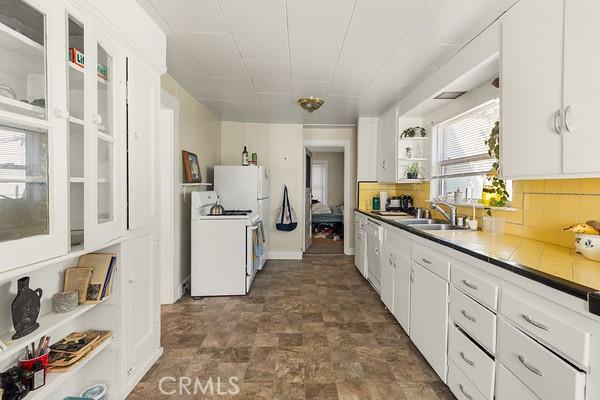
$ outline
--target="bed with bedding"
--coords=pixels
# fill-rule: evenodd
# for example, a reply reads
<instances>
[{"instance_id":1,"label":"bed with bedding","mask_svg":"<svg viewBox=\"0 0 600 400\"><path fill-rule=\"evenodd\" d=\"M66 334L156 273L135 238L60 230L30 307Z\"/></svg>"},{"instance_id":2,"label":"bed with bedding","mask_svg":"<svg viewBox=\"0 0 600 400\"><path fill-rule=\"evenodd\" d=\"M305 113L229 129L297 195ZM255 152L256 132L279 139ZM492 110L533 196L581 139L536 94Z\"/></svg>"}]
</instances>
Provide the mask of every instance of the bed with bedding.
<instances>
[{"instance_id":1,"label":"bed with bedding","mask_svg":"<svg viewBox=\"0 0 600 400\"><path fill-rule=\"evenodd\" d=\"M316 203L312 205L312 220L313 224L318 223L343 223L343 205L335 206L330 206L320 203Z\"/></svg>"}]
</instances>

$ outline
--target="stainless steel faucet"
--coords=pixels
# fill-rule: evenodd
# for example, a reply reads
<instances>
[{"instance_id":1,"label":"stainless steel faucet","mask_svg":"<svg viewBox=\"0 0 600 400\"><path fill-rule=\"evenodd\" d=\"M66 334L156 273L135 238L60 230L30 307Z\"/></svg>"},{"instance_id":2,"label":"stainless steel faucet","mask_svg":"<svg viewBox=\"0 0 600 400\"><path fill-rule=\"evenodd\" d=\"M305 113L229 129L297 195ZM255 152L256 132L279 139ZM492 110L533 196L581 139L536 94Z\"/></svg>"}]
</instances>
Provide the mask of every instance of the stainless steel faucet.
<instances>
[{"instance_id":1,"label":"stainless steel faucet","mask_svg":"<svg viewBox=\"0 0 600 400\"><path fill-rule=\"evenodd\" d=\"M435 209L441 213L452 225L456 225L457 223L457 207L453 205L446 202L440 201L433 201L435 202L431 202L431 209ZM440 207L440 204L447 206L449 210L449 213L444 210Z\"/></svg>"}]
</instances>

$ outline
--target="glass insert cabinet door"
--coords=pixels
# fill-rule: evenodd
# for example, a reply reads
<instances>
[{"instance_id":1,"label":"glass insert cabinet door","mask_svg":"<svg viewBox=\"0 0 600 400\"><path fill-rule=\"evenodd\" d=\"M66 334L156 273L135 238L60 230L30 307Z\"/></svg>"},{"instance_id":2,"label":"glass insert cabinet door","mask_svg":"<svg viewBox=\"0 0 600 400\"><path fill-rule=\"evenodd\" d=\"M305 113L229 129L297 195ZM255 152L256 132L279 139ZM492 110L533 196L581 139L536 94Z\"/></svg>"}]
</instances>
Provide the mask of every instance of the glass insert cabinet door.
<instances>
[{"instance_id":1,"label":"glass insert cabinet door","mask_svg":"<svg viewBox=\"0 0 600 400\"><path fill-rule=\"evenodd\" d=\"M67 250L67 164L64 160L64 151L66 147L65 120L47 112L49 106L60 110L64 100L57 92L57 73L64 58L59 58L55 51L50 58L48 49L61 49L61 10L56 7L39 8L38 3L19 0L0 0L0 273L9 270L64 254Z\"/></svg>"}]
</instances>

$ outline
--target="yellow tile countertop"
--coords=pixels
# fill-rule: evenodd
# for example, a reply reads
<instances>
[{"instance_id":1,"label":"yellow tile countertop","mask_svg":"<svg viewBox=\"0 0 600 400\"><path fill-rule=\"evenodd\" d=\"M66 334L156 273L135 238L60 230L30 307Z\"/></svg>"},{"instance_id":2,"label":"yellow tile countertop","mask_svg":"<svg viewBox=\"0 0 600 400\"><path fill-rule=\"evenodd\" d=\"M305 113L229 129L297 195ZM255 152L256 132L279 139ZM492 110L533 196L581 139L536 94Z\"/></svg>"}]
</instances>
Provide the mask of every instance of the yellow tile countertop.
<instances>
[{"instance_id":1,"label":"yellow tile countertop","mask_svg":"<svg viewBox=\"0 0 600 400\"><path fill-rule=\"evenodd\" d=\"M362 213L422 237L491 263L565 292L581 298L587 298L588 293L600 290L600 262L590 260L577 253L573 249L509 234L495 235L480 231L459 230L453 231L424 231L396 223L390 218L377 215L365 210L356 210ZM394 219L403 219L412 217L394 217Z\"/></svg>"}]
</instances>

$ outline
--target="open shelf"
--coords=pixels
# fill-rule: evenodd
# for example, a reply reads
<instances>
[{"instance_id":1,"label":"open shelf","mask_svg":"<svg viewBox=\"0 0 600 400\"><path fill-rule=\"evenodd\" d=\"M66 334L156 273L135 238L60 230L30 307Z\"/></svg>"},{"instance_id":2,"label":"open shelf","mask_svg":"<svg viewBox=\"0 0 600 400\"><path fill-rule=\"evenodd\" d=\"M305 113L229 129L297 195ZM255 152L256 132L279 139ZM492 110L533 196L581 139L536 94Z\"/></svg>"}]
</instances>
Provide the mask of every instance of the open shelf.
<instances>
[{"instance_id":1,"label":"open shelf","mask_svg":"<svg viewBox=\"0 0 600 400\"><path fill-rule=\"evenodd\" d=\"M202 186L211 186L214 184L210 183L182 183L181 186L184 187Z\"/></svg>"},{"instance_id":2,"label":"open shelf","mask_svg":"<svg viewBox=\"0 0 600 400\"><path fill-rule=\"evenodd\" d=\"M97 356L101 352L111 345L112 341L112 338L108 338L73 366L64 372L55 372L49 371L46 376L46 384L41 388L31 392L26 396L27 400L41 400L49 398L50 394L64 383L70 379L82 368Z\"/></svg>"},{"instance_id":3,"label":"open shelf","mask_svg":"<svg viewBox=\"0 0 600 400\"><path fill-rule=\"evenodd\" d=\"M422 141L430 139L427 137L402 137L404 138L399 138L399 140L413 140L411 141L418 140L416 141L422 140Z\"/></svg>"},{"instance_id":4,"label":"open shelf","mask_svg":"<svg viewBox=\"0 0 600 400\"><path fill-rule=\"evenodd\" d=\"M408 162L413 161L425 161L428 159L424 158L418 158L414 157L416 158L401 158L397 159L400 161L404 161Z\"/></svg>"},{"instance_id":5,"label":"open shelf","mask_svg":"<svg viewBox=\"0 0 600 400\"><path fill-rule=\"evenodd\" d=\"M399 179L397 183L421 183L427 181L424 179L409 179L403 178L405 179Z\"/></svg>"},{"instance_id":6,"label":"open shelf","mask_svg":"<svg viewBox=\"0 0 600 400\"><path fill-rule=\"evenodd\" d=\"M48 313L40 317L38 320L40 327L31 334L19 339L13 340L10 338L15 334L14 329L0 337L0 339L8 348L0 352L0 361L5 360L9 357L15 356L27 346L33 342L37 344L41 337L48 335L55 330L70 322L89 311L93 308L106 301L111 297L106 297L96 304L84 304L79 306L70 313L60 314L53 312Z\"/></svg>"}]
</instances>

